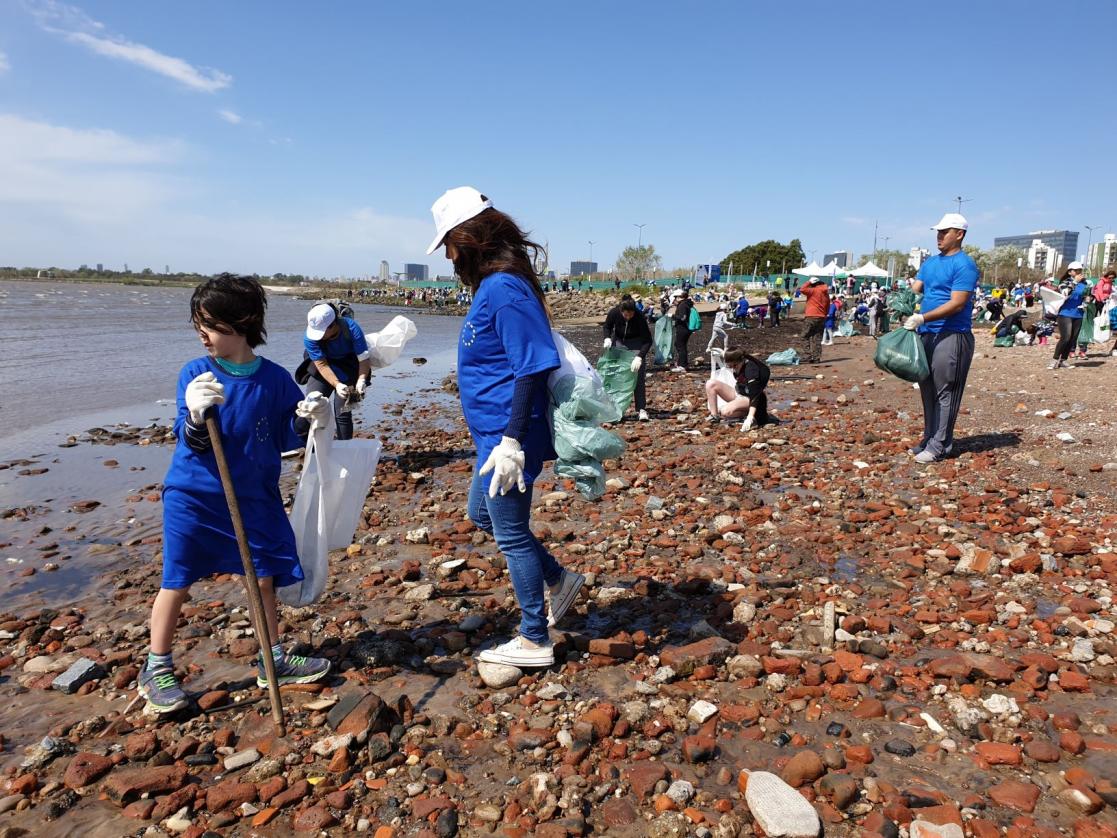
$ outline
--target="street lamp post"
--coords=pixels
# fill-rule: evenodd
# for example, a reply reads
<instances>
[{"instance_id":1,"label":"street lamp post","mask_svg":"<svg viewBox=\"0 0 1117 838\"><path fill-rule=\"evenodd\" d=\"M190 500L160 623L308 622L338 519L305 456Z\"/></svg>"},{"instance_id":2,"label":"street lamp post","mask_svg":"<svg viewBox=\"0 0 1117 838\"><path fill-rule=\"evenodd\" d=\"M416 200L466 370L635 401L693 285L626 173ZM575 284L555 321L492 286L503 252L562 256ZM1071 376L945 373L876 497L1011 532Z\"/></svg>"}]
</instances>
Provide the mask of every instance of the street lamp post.
<instances>
[{"instance_id":1,"label":"street lamp post","mask_svg":"<svg viewBox=\"0 0 1117 838\"><path fill-rule=\"evenodd\" d=\"M647 224L634 224L636 223L632 224L638 228L638 249L642 249L642 230ZM641 277L637 276L634 278L638 279Z\"/></svg>"},{"instance_id":2,"label":"street lamp post","mask_svg":"<svg viewBox=\"0 0 1117 838\"><path fill-rule=\"evenodd\" d=\"M1092 245L1092 236L1093 230L1098 228L1101 225L1082 225L1089 231L1088 244L1086 252L1086 276L1088 277L1092 268L1090 257L1090 249Z\"/></svg>"}]
</instances>

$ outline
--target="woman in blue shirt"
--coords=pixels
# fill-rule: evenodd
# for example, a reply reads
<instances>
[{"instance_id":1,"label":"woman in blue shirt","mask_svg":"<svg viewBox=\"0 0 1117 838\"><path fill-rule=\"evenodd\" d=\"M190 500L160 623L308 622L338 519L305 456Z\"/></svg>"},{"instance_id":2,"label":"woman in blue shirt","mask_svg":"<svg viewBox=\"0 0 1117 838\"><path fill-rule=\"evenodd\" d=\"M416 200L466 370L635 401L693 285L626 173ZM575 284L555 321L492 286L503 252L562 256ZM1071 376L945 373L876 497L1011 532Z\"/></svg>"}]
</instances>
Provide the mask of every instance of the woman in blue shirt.
<instances>
[{"instance_id":1,"label":"woman in blue shirt","mask_svg":"<svg viewBox=\"0 0 1117 838\"><path fill-rule=\"evenodd\" d=\"M524 667L551 666L555 660L548 627L557 623L571 607L585 580L583 575L564 570L530 531L531 487L546 461L556 458L547 414L549 396L546 384L549 373L561 365L551 332L549 311L532 259L542 248L528 239L511 217L493 208L491 201L471 186L447 190L432 207L437 232L427 254L443 246L458 275L473 291L473 302L463 324L459 341L457 375L463 413L477 449L477 464L469 491L468 513L474 524L494 537L506 560L521 615L519 636L479 655L480 661Z\"/></svg>"},{"instance_id":2,"label":"woman in blue shirt","mask_svg":"<svg viewBox=\"0 0 1117 838\"><path fill-rule=\"evenodd\" d=\"M1055 369L1074 366L1066 363L1075 346L1082 325L1083 309L1088 292L1083 266L1079 261L1069 263L1067 273L1063 278L1075 284L1057 313L1057 325L1059 337L1049 369Z\"/></svg>"}]
</instances>

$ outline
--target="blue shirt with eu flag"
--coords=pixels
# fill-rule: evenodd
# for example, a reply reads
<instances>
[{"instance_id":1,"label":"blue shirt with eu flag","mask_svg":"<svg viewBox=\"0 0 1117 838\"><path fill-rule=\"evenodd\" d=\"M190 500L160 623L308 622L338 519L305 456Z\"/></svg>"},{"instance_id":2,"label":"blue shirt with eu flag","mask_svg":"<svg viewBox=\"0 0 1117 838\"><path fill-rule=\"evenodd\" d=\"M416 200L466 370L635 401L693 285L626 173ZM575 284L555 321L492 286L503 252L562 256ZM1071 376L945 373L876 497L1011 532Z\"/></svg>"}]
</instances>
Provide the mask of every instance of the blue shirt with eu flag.
<instances>
[{"instance_id":1,"label":"blue shirt with eu flag","mask_svg":"<svg viewBox=\"0 0 1117 838\"><path fill-rule=\"evenodd\" d=\"M971 295L962 310L944 319L926 322L919 329L920 333L957 332L972 332L973 295L978 285L979 271L973 259L962 250L949 256L935 255L924 262L916 277L923 282L922 312L928 312L948 302L953 291L965 291Z\"/></svg>"},{"instance_id":2,"label":"blue shirt with eu flag","mask_svg":"<svg viewBox=\"0 0 1117 838\"><path fill-rule=\"evenodd\" d=\"M495 273L485 278L480 284L461 329L458 351L458 384L464 416L477 449L479 468L499 443L509 422L516 378L552 371L560 366L560 358L551 334L551 327L543 307L527 280L513 274ZM539 386L534 394L527 434L520 442L525 456L524 480L530 484L541 473L544 462L556 458L547 414L549 395L547 387Z\"/></svg>"}]
</instances>

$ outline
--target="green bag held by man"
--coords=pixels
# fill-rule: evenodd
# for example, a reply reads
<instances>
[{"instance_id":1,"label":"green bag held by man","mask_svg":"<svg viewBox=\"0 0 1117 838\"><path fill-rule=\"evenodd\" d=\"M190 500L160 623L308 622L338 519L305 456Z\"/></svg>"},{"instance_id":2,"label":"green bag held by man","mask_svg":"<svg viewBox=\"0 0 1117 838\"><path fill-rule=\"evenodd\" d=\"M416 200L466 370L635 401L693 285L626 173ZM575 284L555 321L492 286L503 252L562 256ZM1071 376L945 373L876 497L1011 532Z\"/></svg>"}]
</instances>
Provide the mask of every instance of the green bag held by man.
<instances>
[{"instance_id":1,"label":"green bag held by man","mask_svg":"<svg viewBox=\"0 0 1117 838\"><path fill-rule=\"evenodd\" d=\"M909 382L918 382L928 377L930 373L928 361L921 337L913 330L899 328L882 336L878 341L874 358L875 365L879 368Z\"/></svg>"}]
</instances>

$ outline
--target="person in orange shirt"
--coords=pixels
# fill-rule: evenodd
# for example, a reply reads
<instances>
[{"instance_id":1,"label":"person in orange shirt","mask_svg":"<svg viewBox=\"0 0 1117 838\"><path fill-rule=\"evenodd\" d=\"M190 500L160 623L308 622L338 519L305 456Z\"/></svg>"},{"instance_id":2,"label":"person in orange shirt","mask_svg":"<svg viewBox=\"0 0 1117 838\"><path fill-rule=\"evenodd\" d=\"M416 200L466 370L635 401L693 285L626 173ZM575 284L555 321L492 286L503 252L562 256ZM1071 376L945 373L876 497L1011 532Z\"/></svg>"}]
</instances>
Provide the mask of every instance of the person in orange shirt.
<instances>
[{"instance_id":1,"label":"person in orange shirt","mask_svg":"<svg viewBox=\"0 0 1117 838\"><path fill-rule=\"evenodd\" d=\"M806 300L805 320L806 328L801 337L805 344L803 362L808 363L821 363L821 342L830 305L830 294L828 285L817 277L812 277L797 290Z\"/></svg>"}]
</instances>

